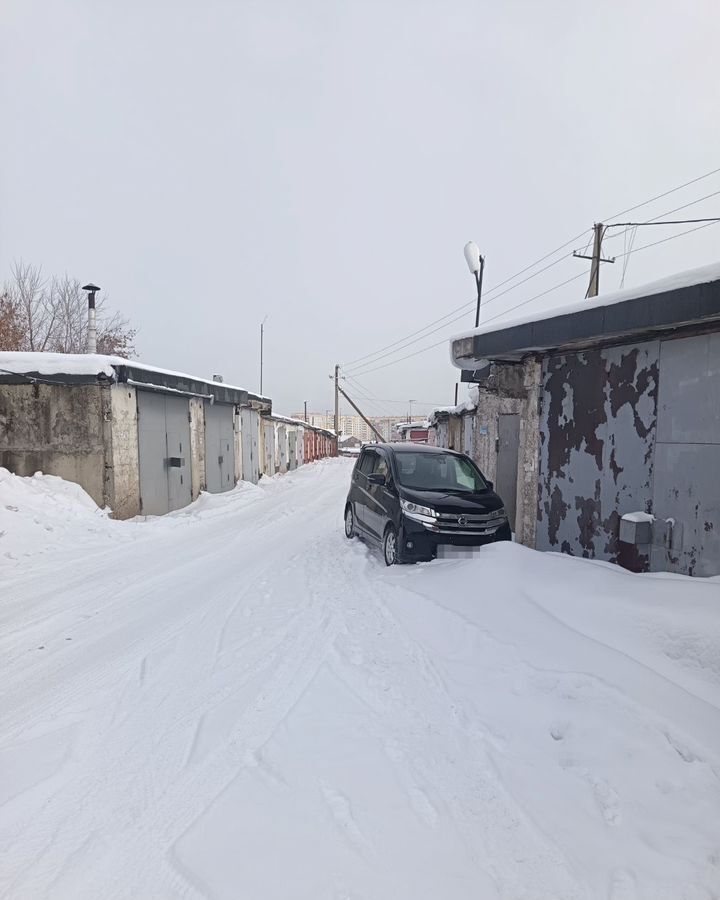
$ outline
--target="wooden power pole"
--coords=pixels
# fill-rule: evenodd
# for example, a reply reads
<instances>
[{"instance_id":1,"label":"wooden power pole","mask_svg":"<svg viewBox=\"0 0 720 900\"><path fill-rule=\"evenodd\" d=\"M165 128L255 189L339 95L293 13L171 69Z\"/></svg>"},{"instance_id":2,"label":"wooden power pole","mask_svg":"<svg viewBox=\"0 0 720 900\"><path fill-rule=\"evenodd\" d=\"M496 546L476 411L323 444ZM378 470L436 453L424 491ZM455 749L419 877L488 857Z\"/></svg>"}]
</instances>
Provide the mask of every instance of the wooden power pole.
<instances>
[{"instance_id":1,"label":"wooden power pole","mask_svg":"<svg viewBox=\"0 0 720 900\"><path fill-rule=\"evenodd\" d=\"M589 259L591 262L590 277L588 289L586 293L586 299L590 298L597 297L599 292L599 285L600 263L605 262L614 264L615 258L602 258L601 251L603 238L606 227L603 223L594 223L593 228L594 235L593 242L593 249L592 256L581 254L576 251L572 254L577 258Z\"/></svg>"},{"instance_id":2,"label":"wooden power pole","mask_svg":"<svg viewBox=\"0 0 720 900\"><path fill-rule=\"evenodd\" d=\"M338 390L347 401L368 426L378 439L380 442L384 442L384 438L377 428L375 427L343 389L338 386Z\"/></svg>"},{"instance_id":3,"label":"wooden power pole","mask_svg":"<svg viewBox=\"0 0 720 900\"><path fill-rule=\"evenodd\" d=\"M334 430L338 438L340 435L340 427L339 404L339 365L336 363L334 373L335 402L334 421Z\"/></svg>"}]
</instances>

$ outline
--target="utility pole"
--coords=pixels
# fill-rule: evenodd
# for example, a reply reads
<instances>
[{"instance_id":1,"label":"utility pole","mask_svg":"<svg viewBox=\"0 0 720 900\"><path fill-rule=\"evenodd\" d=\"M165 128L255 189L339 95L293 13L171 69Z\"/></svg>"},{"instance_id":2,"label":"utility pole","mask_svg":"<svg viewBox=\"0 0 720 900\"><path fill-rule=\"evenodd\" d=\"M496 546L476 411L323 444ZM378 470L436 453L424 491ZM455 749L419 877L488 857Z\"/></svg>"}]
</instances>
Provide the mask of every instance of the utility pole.
<instances>
[{"instance_id":1,"label":"utility pole","mask_svg":"<svg viewBox=\"0 0 720 900\"><path fill-rule=\"evenodd\" d=\"M339 398L339 365L336 363L334 373L335 399L334 430L338 438L340 434Z\"/></svg>"},{"instance_id":2,"label":"utility pole","mask_svg":"<svg viewBox=\"0 0 720 900\"><path fill-rule=\"evenodd\" d=\"M307 424L308 420L307 405L307 401L305 401L304 404L304 420Z\"/></svg>"},{"instance_id":3,"label":"utility pole","mask_svg":"<svg viewBox=\"0 0 720 900\"><path fill-rule=\"evenodd\" d=\"M599 292L599 285L600 263L605 262L614 264L615 258L602 258L601 251L603 237L607 227L602 223L594 223L593 228L594 235L593 242L593 252L591 257L574 251L573 257L591 260L590 279L588 289L586 293L586 299L597 297Z\"/></svg>"},{"instance_id":4,"label":"utility pole","mask_svg":"<svg viewBox=\"0 0 720 900\"><path fill-rule=\"evenodd\" d=\"M382 444L385 440L380 432L362 412L360 409L352 400L343 389L338 386L338 390L368 426Z\"/></svg>"},{"instance_id":5,"label":"utility pole","mask_svg":"<svg viewBox=\"0 0 720 900\"><path fill-rule=\"evenodd\" d=\"M264 325L267 317L266 315L261 323L260 332L260 394L262 397L263 387L263 357L264 335Z\"/></svg>"}]
</instances>

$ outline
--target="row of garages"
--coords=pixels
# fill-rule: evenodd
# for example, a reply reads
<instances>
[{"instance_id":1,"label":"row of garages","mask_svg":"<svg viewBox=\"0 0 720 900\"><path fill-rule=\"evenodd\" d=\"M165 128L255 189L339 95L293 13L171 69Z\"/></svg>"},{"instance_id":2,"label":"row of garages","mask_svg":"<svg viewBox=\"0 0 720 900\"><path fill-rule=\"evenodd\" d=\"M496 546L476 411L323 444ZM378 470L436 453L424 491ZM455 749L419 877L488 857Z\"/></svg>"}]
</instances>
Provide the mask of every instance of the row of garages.
<instances>
[{"instance_id":1,"label":"row of garages","mask_svg":"<svg viewBox=\"0 0 720 900\"><path fill-rule=\"evenodd\" d=\"M337 440L331 432L273 414L270 400L236 387L108 357L58 354L18 354L0 352L0 465L22 476L39 471L79 483L100 506L108 506L117 518L162 514L188 505L203 491L218 493L232 489L239 480L257 483L261 476L286 472L312 461L337 454Z\"/></svg>"}]
</instances>

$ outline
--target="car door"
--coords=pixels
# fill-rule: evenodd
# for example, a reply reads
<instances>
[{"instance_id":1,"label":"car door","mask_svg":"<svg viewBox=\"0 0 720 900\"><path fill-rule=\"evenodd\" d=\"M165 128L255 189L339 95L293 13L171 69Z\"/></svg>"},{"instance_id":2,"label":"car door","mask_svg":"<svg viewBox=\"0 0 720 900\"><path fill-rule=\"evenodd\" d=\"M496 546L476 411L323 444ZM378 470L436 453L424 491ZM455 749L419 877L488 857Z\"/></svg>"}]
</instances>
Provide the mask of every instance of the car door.
<instances>
[{"instance_id":1,"label":"car door","mask_svg":"<svg viewBox=\"0 0 720 900\"><path fill-rule=\"evenodd\" d=\"M372 536L380 540L383 535L388 521L392 516L392 510L391 505L394 498L391 471L387 455L382 451L374 451L374 457L372 474L384 475L386 484L376 484L368 483L367 488L367 504L365 508L365 526Z\"/></svg>"},{"instance_id":2,"label":"car door","mask_svg":"<svg viewBox=\"0 0 720 900\"><path fill-rule=\"evenodd\" d=\"M353 473L354 488L353 493L355 520L362 530L368 530L367 520L368 516L368 504L371 499L367 477L373 470L376 463L377 452L366 448L362 453L357 465Z\"/></svg>"}]
</instances>

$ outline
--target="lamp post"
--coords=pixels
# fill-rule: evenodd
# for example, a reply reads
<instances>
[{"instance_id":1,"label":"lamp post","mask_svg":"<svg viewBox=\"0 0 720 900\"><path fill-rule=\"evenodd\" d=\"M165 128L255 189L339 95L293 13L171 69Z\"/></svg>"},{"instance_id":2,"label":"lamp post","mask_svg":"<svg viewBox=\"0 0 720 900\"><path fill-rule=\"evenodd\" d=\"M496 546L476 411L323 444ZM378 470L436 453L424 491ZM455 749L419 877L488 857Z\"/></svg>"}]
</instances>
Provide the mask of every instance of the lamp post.
<instances>
[{"instance_id":1,"label":"lamp post","mask_svg":"<svg viewBox=\"0 0 720 900\"><path fill-rule=\"evenodd\" d=\"M95 354L97 351L96 307L95 297L100 288L92 283L89 283L82 287L82 290L88 292L88 326L86 348L86 353Z\"/></svg>"},{"instance_id":2,"label":"lamp post","mask_svg":"<svg viewBox=\"0 0 720 900\"><path fill-rule=\"evenodd\" d=\"M261 323L260 328L260 394L262 397L263 389L263 359L264 337L264 325L268 318L267 314Z\"/></svg>"},{"instance_id":3,"label":"lamp post","mask_svg":"<svg viewBox=\"0 0 720 900\"><path fill-rule=\"evenodd\" d=\"M469 241L464 248L464 255L470 271L475 277L477 288L477 305L476 312L475 327L479 326L482 289L482 284L485 258L480 254L478 246L475 242Z\"/></svg>"}]
</instances>

